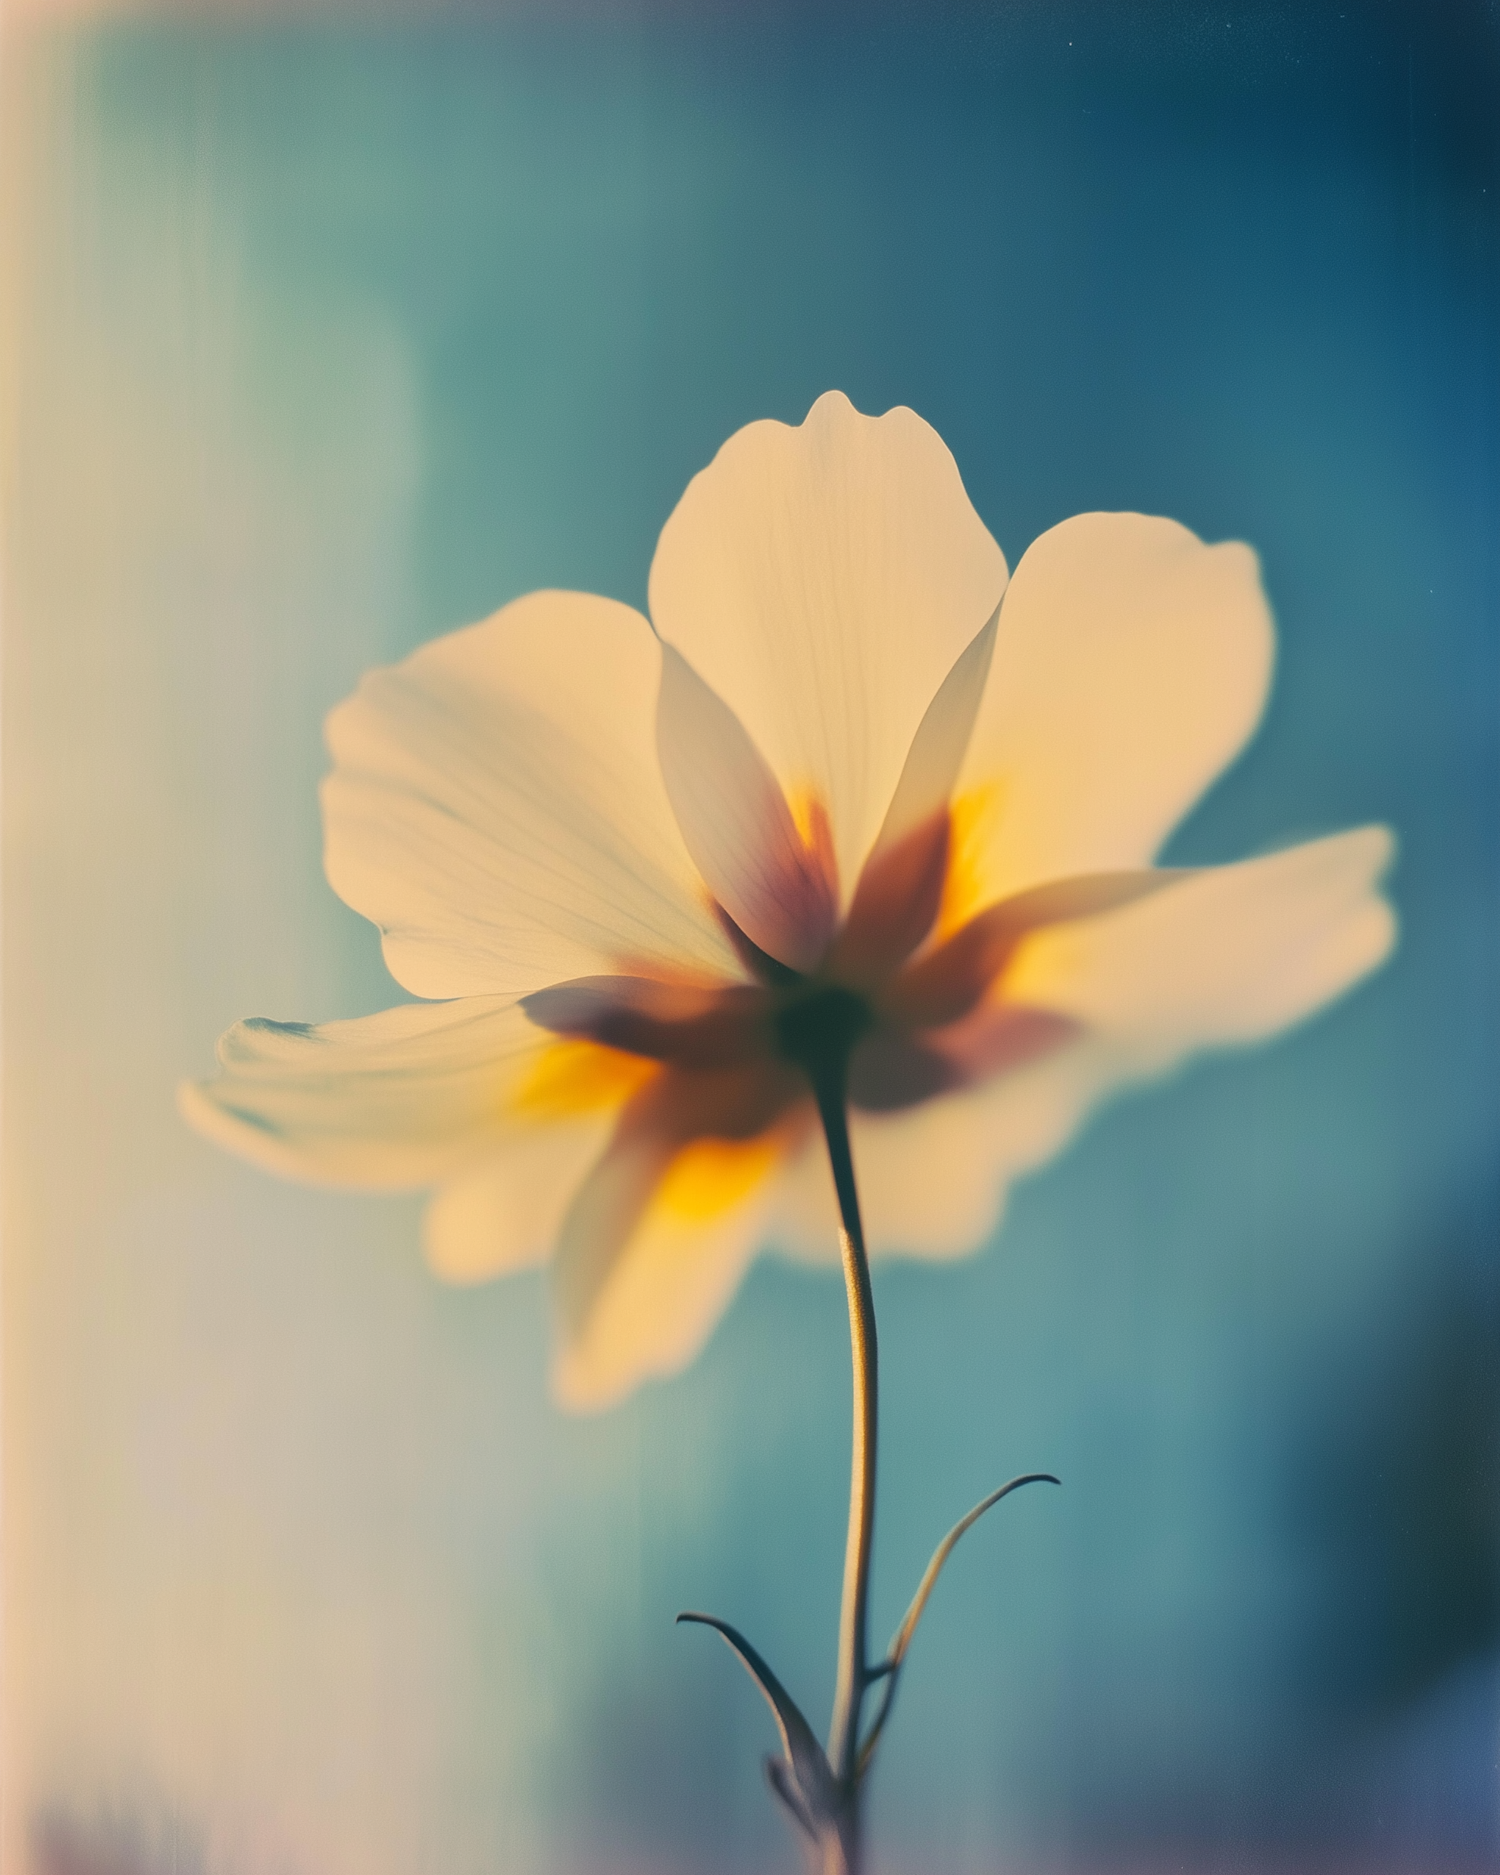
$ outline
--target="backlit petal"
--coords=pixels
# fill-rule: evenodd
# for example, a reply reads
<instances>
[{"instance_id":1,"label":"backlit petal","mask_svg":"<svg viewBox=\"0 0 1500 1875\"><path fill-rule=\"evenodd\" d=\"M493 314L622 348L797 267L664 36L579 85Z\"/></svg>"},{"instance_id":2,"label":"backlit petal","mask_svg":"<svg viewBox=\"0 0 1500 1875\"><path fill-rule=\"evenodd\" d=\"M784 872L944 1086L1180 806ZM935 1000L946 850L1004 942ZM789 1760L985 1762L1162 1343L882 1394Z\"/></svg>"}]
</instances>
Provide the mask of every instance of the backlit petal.
<instances>
[{"instance_id":1,"label":"backlit petal","mask_svg":"<svg viewBox=\"0 0 1500 1875\"><path fill-rule=\"evenodd\" d=\"M870 1254L945 1259L974 1252L989 1238L1001 1216L1009 1183L1059 1150L1099 1092L1106 1067L1100 1051L1076 1043L977 1087L947 1094L897 1113L873 1114L856 1110L850 1115L851 1139ZM769 1235L795 1255L817 1261L837 1261L837 1213L822 1135L810 1134L777 1183Z\"/></svg>"},{"instance_id":2,"label":"backlit petal","mask_svg":"<svg viewBox=\"0 0 1500 1875\"><path fill-rule=\"evenodd\" d=\"M203 1133L263 1167L304 1180L369 1189L406 1189L447 1183L513 1153L543 1181L555 1173L574 1184L605 1142L618 1111L658 1072L654 1065L588 1041L557 1037L536 1026L510 998L467 998L444 1004L407 1004L371 1016L317 1027L256 1019L235 1025L219 1043L221 1075L210 1083L184 1086L179 1097L184 1116ZM446 1230L435 1260L471 1275L479 1273L482 1252L459 1253ZM583 1145L553 1144L556 1134L577 1135ZM496 1250L501 1267L514 1253Z\"/></svg>"},{"instance_id":3,"label":"backlit petal","mask_svg":"<svg viewBox=\"0 0 1500 1875\"><path fill-rule=\"evenodd\" d=\"M988 684L1000 614L999 606L956 660L924 714L909 749L875 847L876 856L898 844L947 806L964 765L978 713Z\"/></svg>"},{"instance_id":4,"label":"backlit petal","mask_svg":"<svg viewBox=\"0 0 1500 1875\"><path fill-rule=\"evenodd\" d=\"M1131 514L1085 514L1059 524L1028 548L1004 597L991 671L956 797L954 894L942 917L947 928L997 899L1061 875L1134 867L1148 864L1173 826L1245 743L1263 709L1273 661L1273 631L1253 552L1240 543L1207 546L1174 521Z\"/></svg>"},{"instance_id":5,"label":"backlit petal","mask_svg":"<svg viewBox=\"0 0 1500 1875\"><path fill-rule=\"evenodd\" d=\"M695 1356L731 1297L762 1236L768 1178L797 1132L800 1118L790 1107L802 1089L786 1070L711 1075L671 1072L644 1092L622 1117L614 1138L575 1196L560 1232L554 1276L559 1328L556 1388L564 1403L587 1411L614 1403L645 1377L675 1373Z\"/></svg>"},{"instance_id":6,"label":"backlit petal","mask_svg":"<svg viewBox=\"0 0 1500 1875\"><path fill-rule=\"evenodd\" d=\"M1179 875L1157 892L1077 922L1041 929L1024 939L1003 979L1006 999L1077 1025L1057 1046L973 1086L894 1113L853 1112L851 1133L871 1252L946 1258L980 1247L998 1222L1009 1183L1058 1152L1094 1105L1118 1087L1167 1071L1200 1049L1259 1040L1306 1016L1374 970L1395 942L1395 916L1375 888L1393 850L1385 829L1365 828L1235 866ZM821 1138L808 1136L779 1179L769 1233L798 1255L835 1259L837 1219Z\"/></svg>"},{"instance_id":7,"label":"backlit petal","mask_svg":"<svg viewBox=\"0 0 1500 1875\"><path fill-rule=\"evenodd\" d=\"M427 1205L423 1220L423 1247L433 1272L449 1282L472 1283L544 1262L553 1251L569 1202L607 1143L613 1116L595 1113L569 1123L517 1130L505 1147L488 1154L439 1187Z\"/></svg>"},{"instance_id":8,"label":"backlit petal","mask_svg":"<svg viewBox=\"0 0 1500 1875\"><path fill-rule=\"evenodd\" d=\"M626 1164L613 1162L589 1192L588 1221L610 1248L609 1263L587 1313L560 1338L554 1377L559 1400L576 1410L601 1410L622 1398L644 1379L677 1373L695 1358L732 1298L763 1237L767 1196L778 1143L769 1138L745 1142L699 1141L664 1163L645 1155Z\"/></svg>"},{"instance_id":9,"label":"backlit petal","mask_svg":"<svg viewBox=\"0 0 1500 1875\"><path fill-rule=\"evenodd\" d=\"M688 851L710 891L748 937L768 955L796 970L811 971L823 956L833 929L838 891L829 854L821 854L800 835L779 783L735 715L670 645L664 651L658 718L658 745L663 779Z\"/></svg>"},{"instance_id":10,"label":"backlit petal","mask_svg":"<svg viewBox=\"0 0 1500 1875\"><path fill-rule=\"evenodd\" d=\"M931 428L905 407L875 419L860 415L840 393L820 397L800 428L763 420L738 431L690 485L664 528L651 571L650 605L658 629L734 712L776 775L796 814L810 798L827 809L843 892L848 895L881 826L923 714L956 661L994 610L1006 583L1005 559L971 506L950 452Z\"/></svg>"},{"instance_id":11,"label":"backlit petal","mask_svg":"<svg viewBox=\"0 0 1500 1875\"><path fill-rule=\"evenodd\" d=\"M919 724L876 843L862 870L833 956L833 967L844 982L874 986L914 950L929 933L942 904L951 848L950 796L961 770L988 675L999 616L998 607L949 672Z\"/></svg>"},{"instance_id":12,"label":"backlit petal","mask_svg":"<svg viewBox=\"0 0 1500 1875\"><path fill-rule=\"evenodd\" d=\"M376 1189L412 1188L435 1182L470 1160L502 1131L510 1097L553 1043L509 998L472 998L446 1004L408 1004L355 1020L313 1026L254 1019L236 1024L219 1042L220 1078L181 1089L182 1112L201 1132L271 1170L312 1181Z\"/></svg>"},{"instance_id":13,"label":"backlit petal","mask_svg":"<svg viewBox=\"0 0 1500 1875\"><path fill-rule=\"evenodd\" d=\"M324 785L327 872L339 895L382 928L387 965L407 990L430 998L531 990L554 980L631 965L708 976L742 975L692 865L661 782L654 732L661 649L645 620L626 606L584 593L541 592L519 600L481 624L437 639L399 665L373 672L327 722L335 770Z\"/></svg>"},{"instance_id":14,"label":"backlit petal","mask_svg":"<svg viewBox=\"0 0 1500 1875\"><path fill-rule=\"evenodd\" d=\"M1276 1032L1346 990L1385 959L1395 939L1395 916L1376 888L1394 849L1386 829L1368 826L1243 863L1186 874L1166 889L1111 912L1035 932L1023 941L1003 979L1006 998L1068 1016L1099 1036L1128 1047L1134 1072L1156 1071L1197 1047L1250 1041Z\"/></svg>"}]
</instances>

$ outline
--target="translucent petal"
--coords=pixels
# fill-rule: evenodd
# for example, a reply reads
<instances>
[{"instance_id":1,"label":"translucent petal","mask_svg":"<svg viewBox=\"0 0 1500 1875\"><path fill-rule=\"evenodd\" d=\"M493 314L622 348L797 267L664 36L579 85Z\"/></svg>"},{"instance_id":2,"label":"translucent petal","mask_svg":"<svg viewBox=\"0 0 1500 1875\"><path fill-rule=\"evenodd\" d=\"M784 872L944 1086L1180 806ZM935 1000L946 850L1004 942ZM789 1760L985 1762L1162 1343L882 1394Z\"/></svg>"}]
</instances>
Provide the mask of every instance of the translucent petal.
<instances>
[{"instance_id":1,"label":"translucent petal","mask_svg":"<svg viewBox=\"0 0 1500 1875\"><path fill-rule=\"evenodd\" d=\"M560 1321L555 1385L563 1403L583 1411L612 1405L646 1377L676 1373L696 1356L735 1291L761 1239L771 1174L787 1148L786 1085L754 1074L722 1077L672 1075L664 1099L653 1098L623 1118L615 1138L574 1199L562 1228L554 1274ZM712 1136L683 1137L691 1128L718 1126Z\"/></svg>"},{"instance_id":2,"label":"translucent petal","mask_svg":"<svg viewBox=\"0 0 1500 1875\"><path fill-rule=\"evenodd\" d=\"M219 1043L221 1075L211 1083L184 1085L179 1098L184 1116L203 1133L263 1167L304 1180L369 1189L407 1189L493 1175L529 1181L525 1219L517 1210L512 1248L458 1248L462 1215L481 1202L482 1193L455 1191L437 1199L428 1242L445 1273L478 1276L489 1253L496 1269L533 1256L542 1186L562 1181L556 1214L606 1140L616 1115L658 1072L653 1064L586 1041L556 1037L537 1027L510 998L467 998L444 1004L413 1004L317 1027L255 1019L235 1025Z\"/></svg>"},{"instance_id":3,"label":"translucent petal","mask_svg":"<svg viewBox=\"0 0 1500 1875\"><path fill-rule=\"evenodd\" d=\"M812 971L825 953L834 924L837 888L829 856L804 843L778 782L734 714L671 646L665 647L658 715L658 743L663 779L688 850L710 891L746 935L768 955L796 970Z\"/></svg>"},{"instance_id":4,"label":"translucent petal","mask_svg":"<svg viewBox=\"0 0 1500 1875\"><path fill-rule=\"evenodd\" d=\"M1230 866L1189 873L1167 888L1114 911L1035 932L1023 941L1004 977L1005 997L1070 1017L1113 1045L1126 1045L1136 1073L1167 1066L1195 1047L1255 1040L1292 1024L1351 986L1385 959L1396 937L1394 913L1375 888L1393 853L1393 839L1384 827L1366 827Z\"/></svg>"},{"instance_id":5,"label":"translucent petal","mask_svg":"<svg viewBox=\"0 0 1500 1875\"><path fill-rule=\"evenodd\" d=\"M626 606L587 594L542 591L517 601L482 624L439 638L394 667L372 672L327 721L335 771L324 784L327 872L339 895L382 928L387 965L407 990L430 998L531 990L558 979L629 966L714 977L742 975L690 860L661 781L654 732L661 649L645 620Z\"/></svg>"},{"instance_id":6,"label":"translucent petal","mask_svg":"<svg viewBox=\"0 0 1500 1875\"><path fill-rule=\"evenodd\" d=\"M832 967L846 983L874 986L916 948L928 934L943 902L951 844L950 795L961 769L987 679L999 615L998 608L951 668L919 724L876 843L863 867L833 953Z\"/></svg>"},{"instance_id":7,"label":"translucent petal","mask_svg":"<svg viewBox=\"0 0 1500 1875\"><path fill-rule=\"evenodd\" d=\"M840 878L846 895L877 837L922 716L956 661L985 624L1006 585L1005 559L971 506L950 453L935 432L909 409L897 408L878 419L861 416L839 392L820 397L800 428L764 420L737 432L690 485L664 528L651 571L650 604L657 627L738 717L798 814L809 800L826 809Z\"/></svg>"},{"instance_id":8,"label":"translucent petal","mask_svg":"<svg viewBox=\"0 0 1500 1875\"><path fill-rule=\"evenodd\" d=\"M371 1016L317 1026L252 1019L230 1028L218 1046L222 1074L209 1084L185 1084L179 1097L183 1114L199 1131L266 1168L310 1181L377 1189L411 1188L437 1182L480 1152L501 1133L510 1097L553 1043L509 998L468 998L448 1004L407 1004Z\"/></svg>"},{"instance_id":9,"label":"translucent petal","mask_svg":"<svg viewBox=\"0 0 1500 1875\"><path fill-rule=\"evenodd\" d=\"M998 898L1067 874L1135 867L1149 862L1172 827L1241 748L1260 717L1273 665L1274 635L1253 552L1238 542L1208 547L1174 521L1131 514L1087 514L1067 520L1040 537L1023 556L1004 598L991 670L955 799L953 890L941 920L947 929Z\"/></svg>"},{"instance_id":10,"label":"translucent petal","mask_svg":"<svg viewBox=\"0 0 1500 1875\"><path fill-rule=\"evenodd\" d=\"M895 847L946 807L964 765L978 713L988 684L1000 614L999 606L957 659L924 713L909 749L875 847L876 855Z\"/></svg>"},{"instance_id":11,"label":"translucent petal","mask_svg":"<svg viewBox=\"0 0 1500 1875\"><path fill-rule=\"evenodd\" d=\"M492 1152L438 1188L425 1210L423 1221L423 1247L432 1270L447 1282L472 1283L545 1262L554 1249L563 1220L574 1194L607 1144L613 1115L593 1114L568 1124L519 1129L506 1148Z\"/></svg>"},{"instance_id":12,"label":"translucent petal","mask_svg":"<svg viewBox=\"0 0 1500 1875\"><path fill-rule=\"evenodd\" d=\"M997 1224L1010 1182L1060 1151L1093 1105L1127 1083L1166 1072L1198 1050L1262 1039L1307 1016L1379 965L1395 941L1395 915L1374 888L1393 851L1387 830L1364 828L1242 864L1180 875L1158 892L1072 923L1043 928L1024 938L1003 978L1004 1001L1076 1024L1073 1038L988 1080L894 1113L852 1113L851 1134L871 1252L947 1258L980 1247ZM809 1133L779 1179L769 1234L797 1254L832 1260L836 1255L836 1213L821 1139Z\"/></svg>"},{"instance_id":13,"label":"translucent petal","mask_svg":"<svg viewBox=\"0 0 1500 1875\"><path fill-rule=\"evenodd\" d=\"M871 1256L897 1255L943 1260L973 1252L988 1239L1000 1219L1009 1183L1059 1150L1101 1090L1106 1066L1098 1050L1076 1043L974 1088L955 1091L895 1113L851 1112L851 1140ZM837 1261L837 1214L822 1135L810 1132L777 1183L768 1235L797 1256L820 1261Z\"/></svg>"}]
</instances>

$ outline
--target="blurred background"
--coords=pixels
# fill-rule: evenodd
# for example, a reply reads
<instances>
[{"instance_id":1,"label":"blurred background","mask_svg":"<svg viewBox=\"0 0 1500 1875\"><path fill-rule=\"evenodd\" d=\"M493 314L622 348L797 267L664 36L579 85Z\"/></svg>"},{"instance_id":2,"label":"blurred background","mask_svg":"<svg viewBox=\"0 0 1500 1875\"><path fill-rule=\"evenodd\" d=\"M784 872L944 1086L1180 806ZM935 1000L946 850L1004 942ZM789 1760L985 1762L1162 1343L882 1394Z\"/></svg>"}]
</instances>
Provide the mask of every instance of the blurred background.
<instances>
[{"instance_id":1,"label":"blurred background","mask_svg":"<svg viewBox=\"0 0 1500 1875\"><path fill-rule=\"evenodd\" d=\"M1500 28L1493 0L854 5L602 4L104 13L32 6L8 14L0 57L4 149L5 1867L55 1875L747 1875L796 1865L758 1766L774 1735L755 1692L711 1636L672 1628L678 1607L710 1607L750 1631L821 1726L831 1694L848 1442L845 1308L838 1278L763 1258L697 1366L602 1419L566 1419L548 1401L546 1292L532 1276L460 1293L430 1280L417 1253L418 1203L307 1192L262 1178L184 1131L172 1095L239 1015L325 1019L399 1001L367 928L320 876L321 718L367 668L543 584L643 601L655 536L689 477L748 419L796 420L831 385L869 412L908 402L938 427L1011 564L1042 528L1090 507L1153 511L1258 547L1282 636L1277 689L1259 739L1172 841L1176 860L1216 860L1371 819L1397 827L1403 946L1387 970L1291 1038L1115 1105L1017 1194L997 1240L960 1266L878 1270L886 1408L874 1626L894 1625L936 1537L984 1490L1021 1468L1056 1470L1065 1490L1022 1494L965 1540L925 1621L874 1786L871 1828L880 1875L1182 1871L1454 1872L1500 1869Z\"/></svg>"}]
</instances>

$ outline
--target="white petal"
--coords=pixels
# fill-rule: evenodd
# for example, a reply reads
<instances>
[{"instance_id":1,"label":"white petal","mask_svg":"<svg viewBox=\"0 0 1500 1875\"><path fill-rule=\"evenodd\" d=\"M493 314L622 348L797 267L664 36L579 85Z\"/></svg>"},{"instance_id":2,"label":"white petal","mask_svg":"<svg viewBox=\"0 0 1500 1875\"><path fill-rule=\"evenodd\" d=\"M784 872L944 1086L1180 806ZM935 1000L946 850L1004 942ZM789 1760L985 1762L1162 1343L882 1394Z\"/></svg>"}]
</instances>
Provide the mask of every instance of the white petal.
<instances>
[{"instance_id":1,"label":"white petal","mask_svg":"<svg viewBox=\"0 0 1500 1875\"><path fill-rule=\"evenodd\" d=\"M851 1139L870 1254L942 1259L971 1253L987 1241L999 1220L1011 1181L1058 1152L1100 1091L1105 1071L1100 1050L1077 1043L988 1083L891 1114L851 1113ZM771 1237L795 1254L813 1260L837 1261L837 1212L822 1137L811 1134L777 1186Z\"/></svg>"},{"instance_id":2,"label":"white petal","mask_svg":"<svg viewBox=\"0 0 1500 1875\"><path fill-rule=\"evenodd\" d=\"M613 1114L586 1117L574 1123L522 1129L506 1145L440 1186L426 1207L423 1220L423 1247L432 1270L447 1282L472 1283L545 1262L555 1247L564 1216L580 1184L607 1144Z\"/></svg>"},{"instance_id":3,"label":"white petal","mask_svg":"<svg viewBox=\"0 0 1500 1875\"><path fill-rule=\"evenodd\" d=\"M1003 981L1007 998L1068 1016L1083 1025L1079 1039L986 1083L896 1114L852 1114L851 1132L871 1252L945 1258L978 1248L996 1227L1010 1182L1061 1150L1095 1103L1132 1081L1160 1074L1202 1048L1259 1040L1308 1015L1379 965L1395 941L1395 916L1374 888L1392 853L1391 836L1382 828L1366 828L1239 865L1192 874L1121 909L1038 932L1024 941ZM835 1259L837 1214L821 1138L810 1136L778 1182L771 1235L798 1255Z\"/></svg>"},{"instance_id":4,"label":"white petal","mask_svg":"<svg viewBox=\"0 0 1500 1875\"><path fill-rule=\"evenodd\" d=\"M994 609L1006 584L1005 559L970 504L951 455L936 433L910 410L898 407L877 420L862 416L837 392L818 400L801 427L759 421L735 434L690 485L663 531L651 571L650 604L657 627L740 719L796 810L811 797L827 810L843 891L848 894L880 828L922 716L951 668Z\"/></svg>"},{"instance_id":5,"label":"white petal","mask_svg":"<svg viewBox=\"0 0 1500 1875\"><path fill-rule=\"evenodd\" d=\"M570 1317L567 1296L554 1374L559 1400L576 1411L597 1411L616 1403L644 1379L675 1374L695 1359L735 1292L763 1237L770 1178L783 1147L779 1136L744 1141L700 1140L675 1153L658 1140L639 1139L607 1154L574 1204L558 1255L561 1276L574 1231L591 1265L582 1282L584 1305Z\"/></svg>"},{"instance_id":6,"label":"white petal","mask_svg":"<svg viewBox=\"0 0 1500 1875\"><path fill-rule=\"evenodd\" d=\"M663 779L688 850L709 889L746 935L770 956L796 969L810 972L822 958L834 925L836 888L817 856L804 845L778 782L734 714L670 645L664 650L658 717L658 745Z\"/></svg>"},{"instance_id":7,"label":"white petal","mask_svg":"<svg viewBox=\"0 0 1500 1875\"><path fill-rule=\"evenodd\" d=\"M427 644L400 665L372 673L327 722L335 769L324 785L327 872L335 891L382 928L387 965L407 990L431 998L530 990L562 978L631 966L721 976L741 974L686 851L660 777L654 730L661 650L646 621L628 607L583 593L542 592L520 599L485 622Z\"/></svg>"},{"instance_id":8,"label":"white petal","mask_svg":"<svg viewBox=\"0 0 1500 1875\"><path fill-rule=\"evenodd\" d=\"M1004 978L1005 997L1074 1018L1099 1037L1128 1048L1133 1072L1158 1071L1197 1047L1257 1040L1297 1021L1357 982L1387 957L1395 939L1395 916L1375 888L1393 853L1389 831L1369 826L1243 863L1184 875L1180 882L1118 910L1037 932L1024 940Z\"/></svg>"},{"instance_id":9,"label":"white petal","mask_svg":"<svg viewBox=\"0 0 1500 1875\"><path fill-rule=\"evenodd\" d=\"M878 854L900 843L947 805L963 767L992 663L1000 614L999 607L954 663L926 711L915 734L874 850Z\"/></svg>"},{"instance_id":10,"label":"white petal","mask_svg":"<svg viewBox=\"0 0 1500 1875\"><path fill-rule=\"evenodd\" d=\"M862 869L831 962L845 983L875 986L920 944L931 929L945 899L953 834L948 801L962 766L991 661L999 613L997 609L950 669L917 729L875 845Z\"/></svg>"},{"instance_id":11,"label":"white petal","mask_svg":"<svg viewBox=\"0 0 1500 1875\"><path fill-rule=\"evenodd\" d=\"M1023 557L1004 598L990 676L958 790L957 861L961 901L944 908L948 925L1006 895L1058 876L1138 866L1151 860L1169 831L1248 739L1263 709L1273 661L1274 635L1253 552L1238 542L1209 547L1174 521L1131 514L1084 514L1040 536Z\"/></svg>"},{"instance_id":12,"label":"white petal","mask_svg":"<svg viewBox=\"0 0 1500 1875\"><path fill-rule=\"evenodd\" d=\"M409 1189L447 1181L508 1144L521 1151L555 1127L591 1129L595 1148L612 1116L652 1069L581 1041L561 1041L536 1027L510 999L475 997L444 1004L415 1004L319 1027L254 1020L237 1024L220 1042L221 1077L204 1085L185 1084L179 1096L183 1116L209 1137L270 1170L315 1182L374 1189Z\"/></svg>"}]
</instances>

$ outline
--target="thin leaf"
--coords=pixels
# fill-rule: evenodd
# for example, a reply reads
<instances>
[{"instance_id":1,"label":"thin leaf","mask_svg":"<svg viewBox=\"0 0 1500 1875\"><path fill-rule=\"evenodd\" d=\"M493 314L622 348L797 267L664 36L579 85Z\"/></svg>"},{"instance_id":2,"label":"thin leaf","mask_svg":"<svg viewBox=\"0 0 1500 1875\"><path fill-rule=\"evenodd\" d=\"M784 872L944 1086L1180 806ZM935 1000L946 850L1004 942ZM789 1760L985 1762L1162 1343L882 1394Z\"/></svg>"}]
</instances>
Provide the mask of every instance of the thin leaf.
<instances>
[{"instance_id":1,"label":"thin leaf","mask_svg":"<svg viewBox=\"0 0 1500 1875\"><path fill-rule=\"evenodd\" d=\"M925 1607L944 1565L961 1537L981 1516L1013 1491L1032 1482L1061 1483L1053 1474L1025 1474L1014 1478L982 1500L951 1529L934 1553L904 1618L892 1639L886 1659L869 1672L867 1683L886 1678L883 1701L859 1754L857 1775L864 1775L893 1704L902 1665Z\"/></svg>"},{"instance_id":2,"label":"thin leaf","mask_svg":"<svg viewBox=\"0 0 1500 1875\"><path fill-rule=\"evenodd\" d=\"M764 1767L768 1782L774 1794L787 1811L796 1826L814 1842L818 1840L819 1831L803 1800L795 1777L786 1759L770 1755L764 1759Z\"/></svg>"},{"instance_id":3,"label":"thin leaf","mask_svg":"<svg viewBox=\"0 0 1500 1875\"><path fill-rule=\"evenodd\" d=\"M1033 1482L1049 1482L1059 1486L1061 1481L1051 1474L1024 1474L1011 1480L982 1500L953 1527L935 1551L904 1619L890 1645L888 1656L893 1671L899 1669L940 1572L959 1540L982 1515L1016 1489Z\"/></svg>"},{"instance_id":4,"label":"thin leaf","mask_svg":"<svg viewBox=\"0 0 1500 1875\"><path fill-rule=\"evenodd\" d=\"M816 1838L823 1823L836 1813L835 1781L824 1750L791 1696L755 1647L730 1624L705 1613L686 1611L677 1615L677 1622L704 1625L716 1631L735 1652L765 1698L775 1717L786 1759L781 1780L777 1775L777 1760L769 1760L767 1769L773 1787L802 1827ZM782 1781L788 1774L801 1801L796 1803Z\"/></svg>"}]
</instances>

